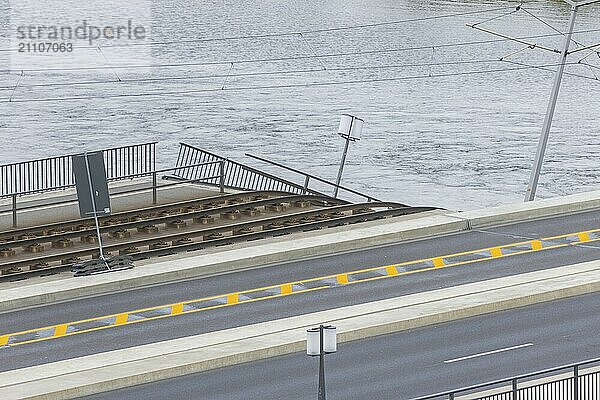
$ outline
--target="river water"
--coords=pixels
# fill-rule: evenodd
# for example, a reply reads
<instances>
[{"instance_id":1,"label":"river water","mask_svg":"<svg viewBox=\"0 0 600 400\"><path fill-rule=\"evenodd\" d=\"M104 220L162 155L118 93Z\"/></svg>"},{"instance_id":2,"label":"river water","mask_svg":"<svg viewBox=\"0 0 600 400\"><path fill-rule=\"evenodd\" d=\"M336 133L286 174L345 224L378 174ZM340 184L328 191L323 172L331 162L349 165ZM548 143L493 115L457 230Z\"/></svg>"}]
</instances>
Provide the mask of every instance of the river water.
<instances>
[{"instance_id":1,"label":"river water","mask_svg":"<svg viewBox=\"0 0 600 400\"><path fill-rule=\"evenodd\" d=\"M335 134L341 113L351 113L365 119L361 140L351 145L342 183L381 198L417 205L430 205L463 210L522 200L545 113L558 54L501 40L465 25L482 22L481 27L520 37L545 36L527 40L552 48L561 48L564 39L547 25L567 30L569 10L561 1L530 1L518 12L514 1L381 0L365 1L352 0L212 1L156 0L81 4L65 1L60 8L48 0L0 0L0 63L0 164L79 151L158 140L160 166L173 166L180 141L244 161L246 151L331 179L335 177L344 142ZM600 189L600 80L600 56L591 53L583 65L568 65L539 187L538 198ZM121 47L102 37L86 49L61 56L62 70L48 71L58 59L27 59L14 52L18 24L49 24L49 18L72 22L94 17L131 20L144 27L145 37ZM587 6L578 14L575 39L582 45L600 42L600 6ZM197 40L289 32L306 33L230 40ZM522 49L508 60L546 68L520 68L499 58ZM577 61L590 53L585 51L571 55L570 61ZM478 14L458 15L500 7L504 9ZM407 22L374 26L366 25L393 21ZM331 28L361 26L350 29ZM331 56L314 58L314 54Z\"/></svg>"}]
</instances>

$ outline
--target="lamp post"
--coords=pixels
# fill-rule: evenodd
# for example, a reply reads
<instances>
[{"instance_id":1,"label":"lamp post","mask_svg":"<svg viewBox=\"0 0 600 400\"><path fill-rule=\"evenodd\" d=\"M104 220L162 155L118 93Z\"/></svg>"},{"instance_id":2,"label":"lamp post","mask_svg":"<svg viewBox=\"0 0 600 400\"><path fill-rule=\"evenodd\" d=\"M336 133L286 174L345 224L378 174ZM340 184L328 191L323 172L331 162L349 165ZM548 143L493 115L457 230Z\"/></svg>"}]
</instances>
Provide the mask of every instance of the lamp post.
<instances>
[{"instance_id":1,"label":"lamp post","mask_svg":"<svg viewBox=\"0 0 600 400\"><path fill-rule=\"evenodd\" d=\"M363 119L347 114L342 114L338 131L338 135L339 135L346 140L343 154L333 194L333 198L337 198L338 191L341 180L347 154L350 142L358 141L365 121Z\"/></svg>"},{"instance_id":2,"label":"lamp post","mask_svg":"<svg viewBox=\"0 0 600 400\"><path fill-rule=\"evenodd\" d=\"M327 354L336 352L337 348L336 327L329 325L321 325L317 328L312 328L307 330L307 354L310 356L319 356L319 373L318 396L318 400L326 400L325 388L324 355Z\"/></svg>"},{"instance_id":3,"label":"lamp post","mask_svg":"<svg viewBox=\"0 0 600 400\"><path fill-rule=\"evenodd\" d=\"M571 15L568 30L565 35L564 49L561 53L561 60L556 72L551 94L546 113L541 136L540 137L525 197L526 202L534 200L542 165L555 111L564 71L568 56L573 53L583 50L584 48L577 49L573 51L569 51L577 13L579 7L599 2L600 0L565 0L571 7Z\"/></svg>"}]
</instances>

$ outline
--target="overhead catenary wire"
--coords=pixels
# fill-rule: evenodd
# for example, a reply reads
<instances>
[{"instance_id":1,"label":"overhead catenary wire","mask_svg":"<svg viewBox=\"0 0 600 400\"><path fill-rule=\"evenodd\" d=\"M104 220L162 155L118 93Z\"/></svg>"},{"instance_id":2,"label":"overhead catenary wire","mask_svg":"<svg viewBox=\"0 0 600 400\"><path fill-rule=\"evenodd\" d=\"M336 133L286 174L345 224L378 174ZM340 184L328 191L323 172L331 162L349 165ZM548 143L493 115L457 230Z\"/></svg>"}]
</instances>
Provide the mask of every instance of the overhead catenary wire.
<instances>
[{"instance_id":1,"label":"overhead catenary wire","mask_svg":"<svg viewBox=\"0 0 600 400\"><path fill-rule=\"evenodd\" d=\"M452 43L431 44L419 46L414 46L384 49L333 53L306 55L306 54L291 56L249 59L234 59L218 61L188 62L190 63L174 63L119 65L112 66L112 68L120 70L125 69L171 68L184 67L230 65L231 63L238 64L263 63L270 62L289 61L324 58L329 58L349 56L381 54L399 52L425 50L431 50L432 46L438 49L506 42L514 41L508 37L502 39L492 39ZM64 72L91 71L111 69L107 64L102 66L82 67L48 68L18 68L18 72L22 71L30 73L39 72ZM520 40L545 38L557 36L563 34L551 34L524 36L515 38ZM600 32L600 29L583 30L573 33L589 33ZM0 73L8 74L16 71L9 69L0 69Z\"/></svg>"},{"instance_id":2,"label":"overhead catenary wire","mask_svg":"<svg viewBox=\"0 0 600 400\"><path fill-rule=\"evenodd\" d=\"M248 77L260 76L283 75L323 72L323 68L294 69L286 70L231 73L233 66L233 62L228 73L224 74L199 75L187 76L172 76L148 78L141 78L121 79L121 83L141 83L154 82L208 79ZM410 68L440 66L450 66L494 63L501 60L496 59L479 59L475 60L468 60L424 63L402 64L363 65L344 67L336 67L326 70L332 72L337 72L358 70L381 69L391 69ZM86 81L66 82L44 83L19 85L22 88L49 87L76 86L86 86L114 84L115 80L103 80L101 81ZM0 86L0 90L12 89L14 86Z\"/></svg>"},{"instance_id":3,"label":"overhead catenary wire","mask_svg":"<svg viewBox=\"0 0 600 400\"><path fill-rule=\"evenodd\" d=\"M347 30L370 28L419 22L464 16L474 15L506 10L512 8L512 6L504 6L478 10L446 14L415 18L374 23L345 26L329 28L310 29L295 31L274 33L242 35L225 37L219 37L162 41L137 43L117 44L104 45L103 47L120 47L151 46L176 44L197 43L219 41L239 40L250 39L262 39L276 37L295 36L303 34L310 34L332 32ZM16 49L0 49L0 52L14 51ZM76 48L94 48L97 46L82 46Z\"/></svg>"},{"instance_id":4,"label":"overhead catenary wire","mask_svg":"<svg viewBox=\"0 0 600 400\"><path fill-rule=\"evenodd\" d=\"M554 73L555 71L548 66L542 65L533 65L521 62L504 59L501 61L508 63L521 66L525 66ZM564 72L564 74L569 76L586 79L600 82L600 80L594 73L594 77L578 74L568 72ZM589 66L600 69L600 67L595 66L584 63L576 62L569 62L564 65L582 65ZM558 65L553 65L556 66Z\"/></svg>"},{"instance_id":5,"label":"overhead catenary wire","mask_svg":"<svg viewBox=\"0 0 600 400\"><path fill-rule=\"evenodd\" d=\"M291 84L275 85L258 85L254 86L217 88L195 89L176 91L161 91L104 95L36 98L14 99L11 103L53 102L94 100L103 99L128 98L159 97L166 96L176 96L217 92L232 91L246 91L280 89L296 89L310 87L320 87L340 85L346 85L370 83L380 83L397 81L438 78L487 74L517 71L538 68L536 69L557 66L560 64L544 64L546 65L520 66L509 68L500 68L484 70L447 73L432 75L427 74L421 75L406 76L382 78L362 79L340 81L318 82ZM594 78L586 77L592 80Z\"/></svg>"}]
</instances>

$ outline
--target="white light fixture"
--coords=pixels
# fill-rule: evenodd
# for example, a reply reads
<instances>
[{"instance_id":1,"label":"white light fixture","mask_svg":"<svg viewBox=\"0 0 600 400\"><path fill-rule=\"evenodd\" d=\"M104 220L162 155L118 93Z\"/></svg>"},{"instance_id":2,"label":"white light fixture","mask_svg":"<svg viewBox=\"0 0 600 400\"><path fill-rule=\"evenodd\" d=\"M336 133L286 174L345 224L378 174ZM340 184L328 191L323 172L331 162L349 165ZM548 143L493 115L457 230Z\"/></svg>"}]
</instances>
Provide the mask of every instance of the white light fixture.
<instances>
[{"instance_id":1,"label":"white light fixture","mask_svg":"<svg viewBox=\"0 0 600 400\"><path fill-rule=\"evenodd\" d=\"M330 325L323 327L323 351L326 353L333 353L337 351L337 344L336 327Z\"/></svg>"},{"instance_id":2,"label":"white light fixture","mask_svg":"<svg viewBox=\"0 0 600 400\"><path fill-rule=\"evenodd\" d=\"M338 134L343 137L356 140L359 140L363 128L364 120L360 118L347 114L342 114L338 130Z\"/></svg>"},{"instance_id":3,"label":"white light fixture","mask_svg":"<svg viewBox=\"0 0 600 400\"><path fill-rule=\"evenodd\" d=\"M312 356L320 356L320 328L312 328L307 330L307 355Z\"/></svg>"}]
</instances>

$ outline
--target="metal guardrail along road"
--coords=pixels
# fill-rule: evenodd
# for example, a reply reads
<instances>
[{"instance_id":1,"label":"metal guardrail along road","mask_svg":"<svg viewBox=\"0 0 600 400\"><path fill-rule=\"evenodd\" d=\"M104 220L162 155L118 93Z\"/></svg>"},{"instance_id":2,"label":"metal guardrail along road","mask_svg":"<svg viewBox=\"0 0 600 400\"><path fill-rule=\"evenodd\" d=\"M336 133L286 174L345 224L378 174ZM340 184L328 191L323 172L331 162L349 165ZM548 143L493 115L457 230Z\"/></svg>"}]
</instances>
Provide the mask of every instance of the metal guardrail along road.
<instances>
[{"instance_id":1,"label":"metal guardrail along road","mask_svg":"<svg viewBox=\"0 0 600 400\"><path fill-rule=\"evenodd\" d=\"M444 399L455 400L461 399L478 400L600 400L600 359L594 359L561 366L531 373L462 388L450 391L417 398L411 400L440 400Z\"/></svg>"}]
</instances>

